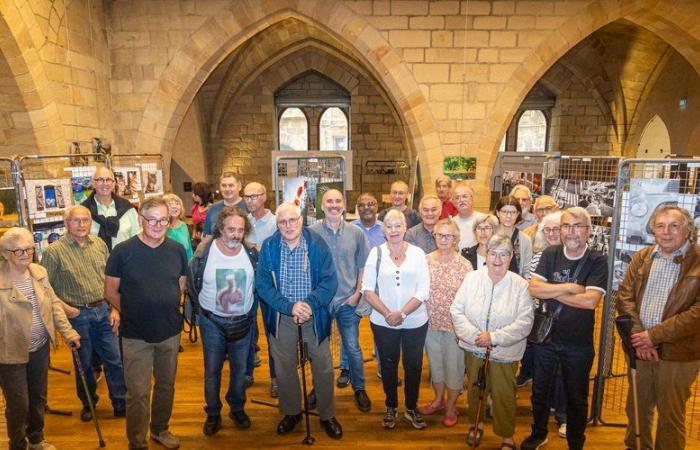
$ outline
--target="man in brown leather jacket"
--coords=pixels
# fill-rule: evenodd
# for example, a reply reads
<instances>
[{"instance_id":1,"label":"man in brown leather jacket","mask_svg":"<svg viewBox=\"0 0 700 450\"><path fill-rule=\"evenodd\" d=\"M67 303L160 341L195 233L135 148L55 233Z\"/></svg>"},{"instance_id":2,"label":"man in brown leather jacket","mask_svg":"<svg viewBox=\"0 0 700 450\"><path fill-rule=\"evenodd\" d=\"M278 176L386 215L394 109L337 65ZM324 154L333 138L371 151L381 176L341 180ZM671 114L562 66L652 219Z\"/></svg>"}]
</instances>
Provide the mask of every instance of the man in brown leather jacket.
<instances>
[{"instance_id":1,"label":"man in brown leather jacket","mask_svg":"<svg viewBox=\"0 0 700 450\"><path fill-rule=\"evenodd\" d=\"M643 449L679 450L685 448L685 411L691 385L695 381L700 365L700 262L700 248L691 242L694 228L693 219L687 211L676 206L668 205L657 208L650 220L657 243L640 251L634 255L618 293L617 309L620 314L630 314L633 320L632 341L637 357L637 378L641 440ZM628 393L627 414L630 420L625 439L626 448L635 448L632 398ZM653 408L657 408L658 420L655 446L652 438Z\"/></svg>"}]
</instances>

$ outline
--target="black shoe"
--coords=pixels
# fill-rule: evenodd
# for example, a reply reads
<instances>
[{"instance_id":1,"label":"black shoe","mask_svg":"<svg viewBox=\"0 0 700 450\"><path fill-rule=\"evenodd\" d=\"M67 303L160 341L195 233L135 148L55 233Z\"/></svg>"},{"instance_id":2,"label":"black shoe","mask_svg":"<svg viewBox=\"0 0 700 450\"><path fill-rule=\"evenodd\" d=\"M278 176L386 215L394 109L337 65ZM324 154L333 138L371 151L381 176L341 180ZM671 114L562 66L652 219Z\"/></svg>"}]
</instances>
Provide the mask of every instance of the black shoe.
<instances>
[{"instance_id":1,"label":"black shoe","mask_svg":"<svg viewBox=\"0 0 700 450\"><path fill-rule=\"evenodd\" d=\"M122 418L126 416L126 410L124 409L114 409L113 412L113 416L117 418Z\"/></svg>"},{"instance_id":2,"label":"black shoe","mask_svg":"<svg viewBox=\"0 0 700 450\"><path fill-rule=\"evenodd\" d=\"M337 440L342 439L343 435L342 427L336 419L333 417L325 421L324 419L320 421L321 426L329 437Z\"/></svg>"},{"instance_id":3,"label":"black shoe","mask_svg":"<svg viewBox=\"0 0 700 450\"><path fill-rule=\"evenodd\" d=\"M337 387L342 389L350 385L350 371L346 369L341 369L340 375L337 379L336 384Z\"/></svg>"},{"instance_id":4,"label":"black shoe","mask_svg":"<svg viewBox=\"0 0 700 450\"><path fill-rule=\"evenodd\" d=\"M86 422L92 421L93 417L93 416L89 406L84 406L81 411L80 416L81 421Z\"/></svg>"},{"instance_id":5,"label":"black shoe","mask_svg":"<svg viewBox=\"0 0 700 450\"><path fill-rule=\"evenodd\" d=\"M178 351L180 353L184 352L184 347L181 345L180 344Z\"/></svg>"},{"instance_id":6,"label":"black shoe","mask_svg":"<svg viewBox=\"0 0 700 450\"><path fill-rule=\"evenodd\" d=\"M300 422L302 418L302 413L295 415L285 415L278 425L277 429L277 433L281 435L286 434L294 430L295 426Z\"/></svg>"},{"instance_id":7,"label":"black shoe","mask_svg":"<svg viewBox=\"0 0 700 450\"><path fill-rule=\"evenodd\" d=\"M358 408L361 412L369 412L371 409L371 402L365 390L359 390L355 392L355 401Z\"/></svg>"},{"instance_id":8,"label":"black shoe","mask_svg":"<svg viewBox=\"0 0 700 450\"><path fill-rule=\"evenodd\" d=\"M245 413L246 412L242 410L237 412L231 411L228 416L233 420L237 428L242 429L246 429L251 426L251 422L249 416Z\"/></svg>"},{"instance_id":9,"label":"black shoe","mask_svg":"<svg viewBox=\"0 0 700 450\"><path fill-rule=\"evenodd\" d=\"M521 450L536 450L544 446L548 441L547 437L538 437L531 435L525 439L521 444Z\"/></svg>"},{"instance_id":10,"label":"black shoe","mask_svg":"<svg viewBox=\"0 0 700 450\"><path fill-rule=\"evenodd\" d=\"M221 426L221 415L208 415L205 423L203 427L203 433L208 436L214 435L220 430Z\"/></svg>"}]
</instances>

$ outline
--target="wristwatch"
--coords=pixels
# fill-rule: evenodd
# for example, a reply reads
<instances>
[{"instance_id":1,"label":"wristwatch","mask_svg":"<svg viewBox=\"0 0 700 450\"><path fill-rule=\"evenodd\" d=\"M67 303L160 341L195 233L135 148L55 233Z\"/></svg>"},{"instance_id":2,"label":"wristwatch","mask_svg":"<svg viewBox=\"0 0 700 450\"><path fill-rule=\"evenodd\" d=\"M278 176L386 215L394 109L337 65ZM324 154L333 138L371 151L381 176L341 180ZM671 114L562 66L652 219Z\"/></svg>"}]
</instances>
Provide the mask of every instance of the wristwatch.
<instances>
[{"instance_id":1,"label":"wristwatch","mask_svg":"<svg viewBox=\"0 0 700 450\"><path fill-rule=\"evenodd\" d=\"M407 317L407 314L402 311L401 312L401 316L403 322Z\"/></svg>"}]
</instances>

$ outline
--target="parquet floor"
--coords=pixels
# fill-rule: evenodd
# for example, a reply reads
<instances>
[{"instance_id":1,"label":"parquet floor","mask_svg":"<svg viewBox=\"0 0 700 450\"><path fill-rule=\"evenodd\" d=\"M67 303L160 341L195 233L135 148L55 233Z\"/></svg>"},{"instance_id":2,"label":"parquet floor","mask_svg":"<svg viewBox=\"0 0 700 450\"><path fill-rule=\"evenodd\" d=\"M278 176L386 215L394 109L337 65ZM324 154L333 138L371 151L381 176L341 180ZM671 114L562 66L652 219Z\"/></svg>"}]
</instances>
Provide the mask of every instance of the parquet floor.
<instances>
[{"instance_id":1,"label":"parquet floor","mask_svg":"<svg viewBox=\"0 0 700 450\"><path fill-rule=\"evenodd\" d=\"M278 448L299 447L304 434L302 425L290 435L280 437L274 432L280 417L276 409L250 402L251 399L273 401L269 396L269 380L264 337L261 341L263 364L255 373L256 382L248 391L247 411L253 424L249 430L241 431L236 429L228 417L223 418L223 429L213 437L205 437L201 431L205 416L203 410L203 369L200 343L191 344L183 334L182 342L186 352L180 353L176 389L175 405L170 425L171 431L181 439L181 449L232 449L273 447ZM371 413L361 413L355 407L351 388L336 389L336 404L337 416L344 428L345 435L343 441L332 441L320 430L317 418L311 418L312 433L316 438L315 448L330 448L466 448L464 440L467 424L463 420L454 428L443 428L440 415L427 417L428 429L420 431L414 430L405 422L400 423L396 429L388 431L381 428L380 422L383 410L383 396L380 382L376 377L376 362L366 362L367 389L373 404ZM60 450L98 449L98 443L93 423L84 423L79 420L80 404L75 394L73 376L51 371L49 377L49 403L52 408L71 411L73 416L46 415L46 438ZM128 449L124 419L113 419L107 393L106 384L103 380L98 387L102 399L97 407L100 426L108 449ZM587 449L622 449L623 428L589 427L587 434ZM531 419L529 407L529 387L518 391L516 440L518 444L528 434ZM52 356L52 364L57 367L72 370L69 351L62 345ZM362 321L361 338L365 355L371 355L371 334L367 321ZM432 398L426 361L424 367L421 394L421 405ZM499 448L500 439L494 436L488 423L487 431L480 448L487 449ZM566 440L557 437L555 426L552 422L548 449L566 449ZM0 448L7 448L4 423L0 432ZM700 448L699 441L690 441L688 448ZM465 414L464 399L460 397L460 413ZM624 417L608 415L606 419L623 421ZM151 449L164 448L151 441Z\"/></svg>"}]
</instances>

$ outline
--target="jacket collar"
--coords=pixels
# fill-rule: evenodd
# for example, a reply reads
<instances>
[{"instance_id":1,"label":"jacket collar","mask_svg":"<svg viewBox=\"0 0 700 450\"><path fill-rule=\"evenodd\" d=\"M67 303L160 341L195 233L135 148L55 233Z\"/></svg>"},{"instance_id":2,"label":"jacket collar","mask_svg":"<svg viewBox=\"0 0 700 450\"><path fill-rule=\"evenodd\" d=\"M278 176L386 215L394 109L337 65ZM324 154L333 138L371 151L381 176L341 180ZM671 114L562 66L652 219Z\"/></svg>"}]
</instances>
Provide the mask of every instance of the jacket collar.
<instances>
[{"instance_id":1,"label":"jacket collar","mask_svg":"<svg viewBox=\"0 0 700 450\"><path fill-rule=\"evenodd\" d=\"M9 263L4 259L0 264L0 289L10 289L14 286L12 282L9 277ZM46 271L40 266L34 263L30 263L28 269L30 273L30 277L34 280L39 281L47 277Z\"/></svg>"}]
</instances>

